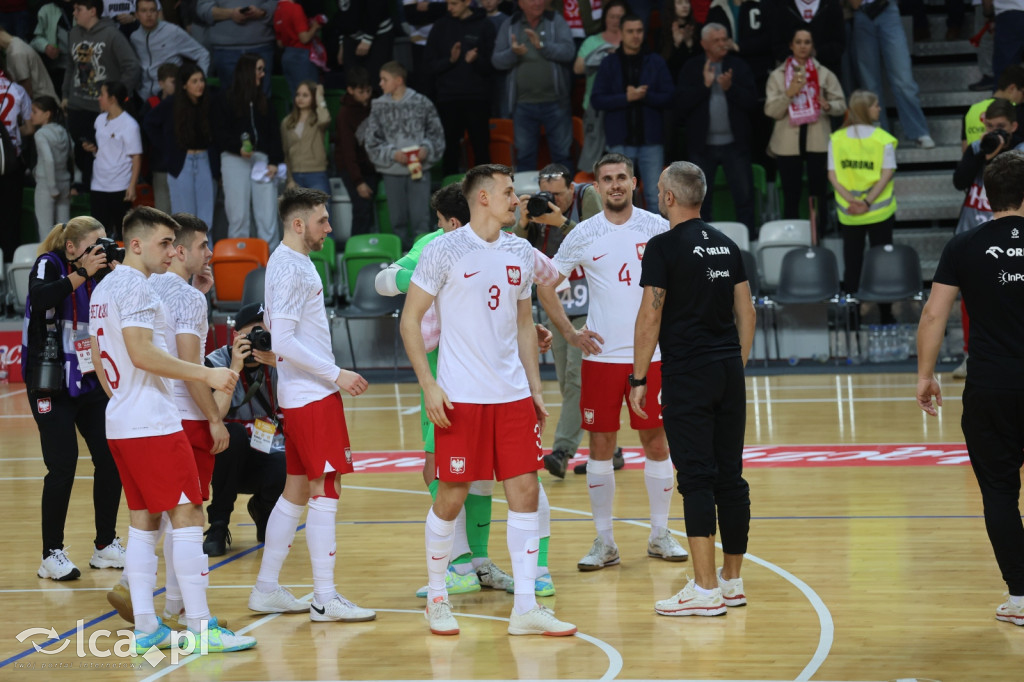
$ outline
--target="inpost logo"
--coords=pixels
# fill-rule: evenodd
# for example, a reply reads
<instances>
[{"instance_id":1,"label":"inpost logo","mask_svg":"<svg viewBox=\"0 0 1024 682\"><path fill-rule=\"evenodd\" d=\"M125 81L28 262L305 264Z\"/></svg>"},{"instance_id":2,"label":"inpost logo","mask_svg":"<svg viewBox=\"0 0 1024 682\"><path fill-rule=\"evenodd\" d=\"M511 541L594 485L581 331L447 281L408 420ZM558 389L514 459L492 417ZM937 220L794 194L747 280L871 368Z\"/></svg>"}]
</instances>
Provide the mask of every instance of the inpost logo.
<instances>
[{"instance_id":1,"label":"inpost logo","mask_svg":"<svg viewBox=\"0 0 1024 682\"><path fill-rule=\"evenodd\" d=\"M132 630L122 629L116 631L116 639L112 642L101 643L100 638L108 638L112 636L111 630L97 629L87 635L83 619L79 619L73 636L58 640L59 636L55 628L32 627L19 632L15 637L20 642L29 641L36 652L46 655L53 655L72 650L72 639L74 655L81 659L128 659L117 661L92 661L76 663L64 660L59 663L36 659L32 661L16 661L15 668L81 668L140 669L143 664L132 659L142 658L152 668L169 658L172 665L193 654L205 655L209 653L208 640L187 629L182 631L170 630L165 651L154 645L140 652L136 636Z\"/></svg>"}]
</instances>

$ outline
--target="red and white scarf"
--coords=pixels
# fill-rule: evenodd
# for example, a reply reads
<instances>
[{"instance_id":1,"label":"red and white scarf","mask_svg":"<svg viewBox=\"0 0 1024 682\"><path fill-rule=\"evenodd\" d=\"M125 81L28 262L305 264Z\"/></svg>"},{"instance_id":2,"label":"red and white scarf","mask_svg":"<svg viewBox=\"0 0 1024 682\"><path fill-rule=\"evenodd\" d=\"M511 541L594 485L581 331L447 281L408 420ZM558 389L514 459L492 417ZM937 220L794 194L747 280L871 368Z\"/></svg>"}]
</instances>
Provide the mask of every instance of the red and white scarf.
<instances>
[{"instance_id":1,"label":"red and white scarf","mask_svg":"<svg viewBox=\"0 0 1024 682\"><path fill-rule=\"evenodd\" d=\"M818 100L820 90L817 71L813 59L807 59L804 65L805 82L799 93L791 99L788 109L789 124L793 127L816 122L820 115L821 106ZM790 57L786 59L784 75L784 87L788 89L794 77L798 63L795 58Z\"/></svg>"}]
</instances>

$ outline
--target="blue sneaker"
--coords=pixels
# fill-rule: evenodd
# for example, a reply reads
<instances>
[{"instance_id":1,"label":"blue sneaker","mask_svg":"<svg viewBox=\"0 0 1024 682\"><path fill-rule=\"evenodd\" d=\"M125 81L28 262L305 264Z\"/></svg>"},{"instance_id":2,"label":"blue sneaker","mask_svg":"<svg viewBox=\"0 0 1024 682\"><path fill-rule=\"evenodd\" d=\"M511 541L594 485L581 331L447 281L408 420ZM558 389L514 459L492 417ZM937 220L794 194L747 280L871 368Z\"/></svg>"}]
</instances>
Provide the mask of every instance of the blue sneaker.
<instances>
[{"instance_id":1,"label":"blue sneaker","mask_svg":"<svg viewBox=\"0 0 1024 682\"><path fill-rule=\"evenodd\" d=\"M449 564L446 575L446 589L449 595L470 593L480 591L481 587L478 575L472 571L465 575L460 575L451 564ZM416 596L420 598L426 598L428 593L428 587L424 586L416 592Z\"/></svg>"},{"instance_id":2,"label":"blue sneaker","mask_svg":"<svg viewBox=\"0 0 1024 682\"><path fill-rule=\"evenodd\" d=\"M154 646L158 649L167 649L171 648L171 628L166 625L158 618L158 627L156 631L152 633L145 633L138 629L134 630L135 640L135 650L137 654L144 655Z\"/></svg>"},{"instance_id":3,"label":"blue sneaker","mask_svg":"<svg viewBox=\"0 0 1024 682\"><path fill-rule=\"evenodd\" d=\"M546 597L555 595L555 590L550 572L546 573L535 578L535 596L542 597ZM505 590L510 594L514 593L514 582L511 582Z\"/></svg>"}]
</instances>

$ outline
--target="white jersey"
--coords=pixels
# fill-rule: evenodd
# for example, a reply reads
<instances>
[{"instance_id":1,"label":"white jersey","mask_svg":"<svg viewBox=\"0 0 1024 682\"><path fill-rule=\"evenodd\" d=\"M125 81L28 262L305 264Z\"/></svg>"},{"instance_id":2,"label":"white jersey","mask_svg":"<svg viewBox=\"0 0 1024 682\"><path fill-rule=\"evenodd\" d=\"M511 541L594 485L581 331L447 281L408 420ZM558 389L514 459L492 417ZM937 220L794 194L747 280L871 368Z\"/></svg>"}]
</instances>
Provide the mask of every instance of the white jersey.
<instances>
[{"instance_id":1,"label":"white jersey","mask_svg":"<svg viewBox=\"0 0 1024 682\"><path fill-rule=\"evenodd\" d=\"M281 244L275 249L268 262L265 280L264 322L273 336L275 320L284 319L295 321L295 341L319 360L333 363L334 359L321 279L309 257ZM278 353L277 366L278 377L277 394L281 406L285 408L297 408L322 399L339 390L334 382L306 371ZM275 353L279 347L274 341Z\"/></svg>"},{"instance_id":2,"label":"white jersey","mask_svg":"<svg viewBox=\"0 0 1024 682\"><path fill-rule=\"evenodd\" d=\"M526 374L519 357L517 337L518 301L530 298L534 272L534 249L526 240L502 231L494 243L483 241L468 224L435 239L424 248L411 281L435 298L441 326L437 381L453 403L496 404L512 402L531 395Z\"/></svg>"},{"instance_id":3,"label":"white jersey","mask_svg":"<svg viewBox=\"0 0 1024 682\"><path fill-rule=\"evenodd\" d=\"M16 149L21 153L22 147L22 141L20 129L20 124L28 122L31 117L31 98L22 86L12 81L4 75L0 75L0 124L6 128Z\"/></svg>"},{"instance_id":4,"label":"white jersey","mask_svg":"<svg viewBox=\"0 0 1024 682\"><path fill-rule=\"evenodd\" d=\"M131 326L153 330L153 345L162 350L167 350L164 336L165 314L163 305L144 274L134 268L123 265L116 268L97 285L90 302L90 333L97 338L102 365L112 396L106 408L106 434L108 439L125 439L166 435L182 430L181 419L174 401L171 380L137 368L133 364L126 348L122 330Z\"/></svg>"},{"instance_id":5,"label":"white jersey","mask_svg":"<svg viewBox=\"0 0 1024 682\"><path fill-rule=\"evenodd\" d=\"M587 357L591 361L621 364L633 363L634 325L644 292L639 284L644 250L649 239L670 229L668 221L657 215L633 206L631 218L624 225L615 225L608 221L603 212L581 222L567 234L553 260L560 273L568 277L577 266L581 266L585 272L590 292L587 328L601 335L604 340L601 353ZM660 361L660 349L656 347L651 361Z\"/></svg>"},{"instance_id":6,"label":"white jersey","mask_svg":"<svg viewBox=\"0 0 1024 682\"><path fill-rule=\"evenodd\" d=\"M198 337L200 345L200 361L205 358L205 346L208 334L207 300L204 295L180 276L172 272L152 275L149 280L152 287L164 304L165 324L161 331L170 354L179 357L177 345L177 335L190 334ZM205 421L206 417L194 401L188 391L186 381L172 380L175 400L182 420L192 420Z\"/></svg>"}]
</instances>

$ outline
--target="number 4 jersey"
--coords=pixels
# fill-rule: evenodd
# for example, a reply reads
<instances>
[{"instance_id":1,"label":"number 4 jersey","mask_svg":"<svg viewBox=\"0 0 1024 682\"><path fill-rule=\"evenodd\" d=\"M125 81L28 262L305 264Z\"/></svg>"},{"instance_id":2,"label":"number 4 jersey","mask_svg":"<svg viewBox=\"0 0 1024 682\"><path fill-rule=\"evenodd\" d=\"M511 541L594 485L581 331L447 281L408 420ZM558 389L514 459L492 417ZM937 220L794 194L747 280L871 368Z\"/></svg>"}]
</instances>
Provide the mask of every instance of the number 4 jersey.
<instances>
[{"instance_id":1,"label":"number 4 jersey","mask_svg":"<svg viewBox=\"0 0 1024 682\"><path fill-rule=\"evenodd\" d=\"M590 301L587 320L587 328L601 335L604 340L601 354L586 358L591 361L621 364L633 363L634 324L642 298L642 290L640 286L641 264L645 247L651 237L668 231L669 225L666 219L633 206L631 218L620 226L608 221L603 212L581 222L566 236L553 260L560 273L568 277L576 267L582 267L589 285ZM660 350L656 348L652 361L660 361Z\"/></svg>"},{"instance_id":2,"label":"number 4 jersey","mask_svg":"<svg viewBox=\"0 0 1024 682\"><path fill-rule=\"evenodd\" d=\"M139 327L153 331L153 344L161 350L167 351L164 334L165 314L162 303L144 274L132 267L121 265L108 274L97 286L90 301L90 332L98 342L101 362L112 396L106 408L106 434L108 439L124 439L165 435L182 430L181 419L175 402L171 380L135 367L128 353L122 330L129 327Z\"/></svg>"}]
</instances>

